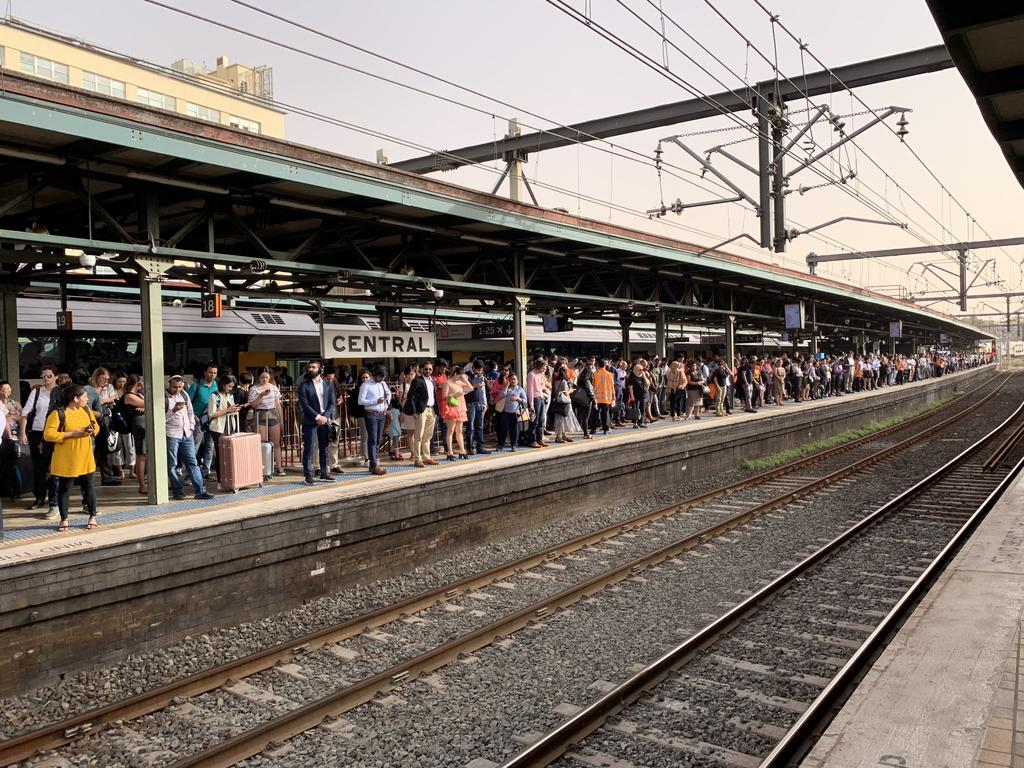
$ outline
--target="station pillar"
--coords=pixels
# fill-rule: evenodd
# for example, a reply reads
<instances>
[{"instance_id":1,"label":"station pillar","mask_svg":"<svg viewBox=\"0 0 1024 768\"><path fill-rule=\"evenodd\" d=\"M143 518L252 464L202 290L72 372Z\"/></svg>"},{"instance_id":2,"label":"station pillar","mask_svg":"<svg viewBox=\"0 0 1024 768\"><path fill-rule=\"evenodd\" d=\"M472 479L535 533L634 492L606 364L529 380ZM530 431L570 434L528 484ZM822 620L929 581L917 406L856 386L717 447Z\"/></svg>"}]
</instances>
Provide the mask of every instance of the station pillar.
<instances>
[{"instance_id":1,"label":"station pillar","mask_svg":"<svg viewBox=\"0 0 1024 768\"><path fill-rule=\"evenodd\" d=\"M667 357L666 334L666 322L665 313L662 309L656 313L655 342L655 355L663 360Z\"/></svg>"},{"instance_id":2,"label":"station pillar","mask_svg":"<svg viewBox=\"0 0 1024 768\"><path fill-rule=\"evenodd\" d=\"M727 315L725 327L725 350L726 364L731 367L734 363L736 354L735 339L735 315Z\"/></svg>"},{"instance_id":3,"label":"station pillar","mask_svg":"<svg viewBox=\"0 0 1024 768\"><path fill-rule=\"evenodd\" d=\"M149 491L148 504L161 504L169 501L168 474L168 456L166 448L166 436L163 326L162 321L161 284L166 270L173 265L173 261L153 258L138 258L136 263L139 276L142 328L142 363L145 392L145 408L146 436L148 443L146 472Z\"/></svg>"},{"instance_id":4,"label":"station pillar","mask_svg":"<svg viewBox=\"0 0 1024 768\"><path fill-rule=\"evenodd\" d=\"M629 363L632 363L631 354L629 330L633 321L631 312L627 311L620 312L619 321L621 329L621 357Z\"/></svg>"},{"instance_id":5,"label":"station pillar","mask_svg":"<svg viewBox=\"0 0 1024 768\"><path fill-rule=\"evenodd\" d=\"M17 311L17 287L9 284L0 286L0 375L11 383L14 398L20 401L20 350L18 342Z\"/></svg>"},{"instance_id":6,"label":"station pillar","mask_svg":"<svg viewBox=\"0 0 1024 768\"><path fill-rule=\"evenodd\" d=\"M811 305L811 331L810 350L812 357L816 359L818 350L819 338L816 316L816 303L812 302Z\"/></svg>"},{"instance_id":7,"label":"station pillar","mask_svg":"<svg viewBox=\"0 0 1024 768\"><path fill-rule=\"evenodd\" d=\"M527 310L530 300L528 296L513 296L513 349L515 357L514 367L521 386L525 388L526 376L528 370L527 359L527 330L526 326Z\"/></svg>"}]
</instances>

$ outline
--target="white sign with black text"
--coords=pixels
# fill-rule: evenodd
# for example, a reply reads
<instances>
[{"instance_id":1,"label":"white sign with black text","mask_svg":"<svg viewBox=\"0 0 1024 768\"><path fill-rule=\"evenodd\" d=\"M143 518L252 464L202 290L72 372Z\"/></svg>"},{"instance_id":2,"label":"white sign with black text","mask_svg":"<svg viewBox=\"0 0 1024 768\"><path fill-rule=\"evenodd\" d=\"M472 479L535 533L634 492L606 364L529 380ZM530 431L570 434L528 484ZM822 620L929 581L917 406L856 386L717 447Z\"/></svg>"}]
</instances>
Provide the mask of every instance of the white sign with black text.
<instances>
[{"instance_id":1,"label":"white sign with black text","mask_svg":"<svg viewBox=\"0 0 1024 768\"><path fill-rule=\"evenodd\" d=\"M327 326L322 329L322 354L324 358L352 357L375 358L431 358L437 355L436 337L434 333L377 330L352 327Z\"/></svg>"}]
</instances>

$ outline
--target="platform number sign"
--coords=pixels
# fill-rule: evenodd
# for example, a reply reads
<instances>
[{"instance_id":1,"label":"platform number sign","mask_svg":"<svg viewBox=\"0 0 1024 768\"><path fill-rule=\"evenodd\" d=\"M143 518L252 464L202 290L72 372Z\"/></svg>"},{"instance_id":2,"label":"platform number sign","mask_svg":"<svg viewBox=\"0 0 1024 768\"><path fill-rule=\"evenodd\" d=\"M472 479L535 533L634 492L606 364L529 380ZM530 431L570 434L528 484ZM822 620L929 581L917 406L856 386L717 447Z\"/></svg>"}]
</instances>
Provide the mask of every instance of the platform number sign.
<instances>
[{"instance_id":1,"label":"platform number sign","mask_svg":"<svg viewBox=\"0 0 1024 768\"><path fill-rule=\"evenodd\" d=\"M56 329L59 331L65 332L73 330L73 313L70 309L65 311L58 311L56 314Z\"/></svg>"},{"instance_id":2,"label":"platform number sign","mask_svg":"<svg viewBox=\"0 0 1024 768\"><path fill-rule=\"evenodd\" d=\"M222 294L216 293L212 293L208 294L204 293L201 299L201 318L220 318L222 315Z\"/></svg>"}]
</instances>

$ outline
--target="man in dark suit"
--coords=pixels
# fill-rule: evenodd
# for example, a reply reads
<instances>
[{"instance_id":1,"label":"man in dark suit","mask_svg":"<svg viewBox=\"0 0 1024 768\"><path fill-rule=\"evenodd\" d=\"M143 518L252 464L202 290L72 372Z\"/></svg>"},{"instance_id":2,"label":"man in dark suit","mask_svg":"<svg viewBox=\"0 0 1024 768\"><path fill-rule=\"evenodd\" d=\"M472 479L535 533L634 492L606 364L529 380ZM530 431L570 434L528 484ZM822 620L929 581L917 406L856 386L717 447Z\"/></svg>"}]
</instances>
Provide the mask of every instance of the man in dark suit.
<instances>
[{"instance_id":1,"label":"man in dark suit","mask_svg":"<svg viewBox=\"0 0 1024 768\"><path fill-rule=\"evenodd\" d=\"M320 476L320 480L324 482L334 481L328 470L328 447L329 425L335 414L336 404L336 396L334 388L322 378L320 361L308 362L305 376L298 389L298 402L302 412L303 464L305 484L314 485L312 458L313 439L315 434L318 443Z\"/></svg>"}]
</instances>

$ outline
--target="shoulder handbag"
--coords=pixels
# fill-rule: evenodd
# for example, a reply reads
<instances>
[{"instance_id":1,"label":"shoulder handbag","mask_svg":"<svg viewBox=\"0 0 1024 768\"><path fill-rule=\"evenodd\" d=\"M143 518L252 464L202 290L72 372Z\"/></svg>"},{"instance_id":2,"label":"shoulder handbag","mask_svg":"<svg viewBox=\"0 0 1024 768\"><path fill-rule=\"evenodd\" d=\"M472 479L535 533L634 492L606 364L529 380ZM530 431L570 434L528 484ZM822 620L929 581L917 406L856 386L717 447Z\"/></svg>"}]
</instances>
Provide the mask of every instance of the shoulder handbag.
<instances>
[{"instance_id":1,"label":"shoulder handbag","mask_svg":"<svg viewBox=\"0 0 1024 768\"><path fill-rule=\"evenodd\" d=\"M639 409L634 405L629 405L625 410L624 419L628 421L635 421L639 420L640 416Z\"/></svg>"},{"instance_id":2,"label":"shoulder handbag","mask_svg":"<svg viewBox=\"0 0 1024 768\"><path fill-rule=\"evenodd\" d=\"M563 404L569 404L571 401L571 397L567 390L563 388L557 395L557 402Z\"/></svg>"}]
</instances>

